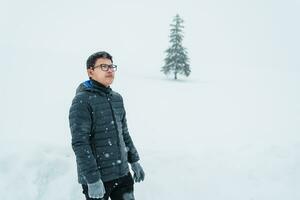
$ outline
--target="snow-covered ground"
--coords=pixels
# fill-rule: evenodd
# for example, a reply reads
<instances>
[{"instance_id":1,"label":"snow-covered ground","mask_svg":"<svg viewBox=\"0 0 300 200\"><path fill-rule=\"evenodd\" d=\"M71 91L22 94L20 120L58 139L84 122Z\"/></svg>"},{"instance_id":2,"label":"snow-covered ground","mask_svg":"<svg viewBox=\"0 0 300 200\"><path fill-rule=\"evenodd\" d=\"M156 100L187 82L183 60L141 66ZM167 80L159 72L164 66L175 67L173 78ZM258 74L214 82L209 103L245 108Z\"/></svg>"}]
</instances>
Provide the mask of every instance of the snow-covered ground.
<instances>
[{"instance_id":1,"label":"snow-covered ground","mask_svg":"<svg viewBox=\"0 0 300 200\"><path fill-rule=\"evenodd\" d=\"M149 74L125 72L119 72L116 82L112 87L122 93L127 109L128 121L131 134L141 155L141 162L146 172L146 181L136 185L136 198L145 200L186 199L200 199L263 200L267 199L278 200L286 199L291 200L299 199L300 174L299 169L300 141L299 132L300 108L299 81L283 72L265 72L261 70L248 70L248 79L233 79L206 80L197 75L190 79L181 79L177 81L165 78L157 73ZM76 169L75 160L70 144L70 136L67 117L68 107L73 96L73 91L51 103L47 102L50 106L34 112L45 114L34 118L22 119L28 123L33 120L32 128L38 126L37 130L16 135L12 133L1 139L0 170L0 189L1 199L7 200L20 198L31 200L69 199L75 200L84 199L76 179ZM28 113L33 107L29 107L22 112ZM28 132L30 128L23 125Z\"/></svg>"}]
</instances>

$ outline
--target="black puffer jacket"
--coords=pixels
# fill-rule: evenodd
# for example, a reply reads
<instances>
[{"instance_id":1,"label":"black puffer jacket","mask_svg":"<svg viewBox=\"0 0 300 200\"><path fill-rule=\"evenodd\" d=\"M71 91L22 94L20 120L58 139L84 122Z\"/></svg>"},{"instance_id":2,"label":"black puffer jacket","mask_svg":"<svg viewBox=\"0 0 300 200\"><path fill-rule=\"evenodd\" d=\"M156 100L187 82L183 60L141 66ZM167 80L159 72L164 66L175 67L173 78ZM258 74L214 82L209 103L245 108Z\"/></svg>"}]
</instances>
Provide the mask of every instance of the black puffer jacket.
<instances>
[{"instance_id":1,"label":"black puffer jacket","mask_svg":"<svg viewBox=\"0 0 300 200\"><path fill-rule=\"evenodd\" d=\"M82 184L91 183L95 182L101 178L103 182L109 181L126 175L129 171L128 162L131 163L135 162L139 160L139 156L130 136L128 131L125 111L121 95L113 91L110 87L106 87L99 83L93 80L89 80L81 84L80 84L76 91L76 95L73 100L69 113L69 120L72 137L72 147L75 153L76 157L78 176L78 182Z\"/></svg>"}]
</instances>

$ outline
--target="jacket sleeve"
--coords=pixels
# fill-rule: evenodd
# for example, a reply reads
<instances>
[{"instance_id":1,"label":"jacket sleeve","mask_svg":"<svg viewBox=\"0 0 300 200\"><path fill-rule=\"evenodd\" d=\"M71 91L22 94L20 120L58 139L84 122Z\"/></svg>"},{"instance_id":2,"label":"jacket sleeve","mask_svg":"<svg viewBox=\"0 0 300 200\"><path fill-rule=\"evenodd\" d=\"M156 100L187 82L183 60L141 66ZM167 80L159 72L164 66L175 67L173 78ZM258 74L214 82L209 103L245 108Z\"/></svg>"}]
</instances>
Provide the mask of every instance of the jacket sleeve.
<instances>
[{"instance_id":1,"label":"jacket sleeve","mask_svg":"<svg viewBox=\"0 0 300 200\"><path fill-rule=\"evenodd\" d=\"M100 179L100 173L97 167L96 159L94 157L90 143L90 139L92 127L92 121L91 110L90 106L87 101L83 98L76 95L72 102L69 112L69 122L72 138L72 147L74 151L76 157L77 167L81 176L85 179L87 183L94 183Z\"/></svg>"},{"instance_id":2,"label":"jacket sleeve","mask_svg":"<svg viewBox=\"0 0 300 200\"><path fill-rule=\"evenodd\" d=\"M124 113L122 121L122 131L125 144L127 149L128 157L128 161L129 163L133 163L138 161L140 160L139 155L135 147L130 135L128 131L126 115L126 112L124 108Z\"/></svg>"}]
</instances>

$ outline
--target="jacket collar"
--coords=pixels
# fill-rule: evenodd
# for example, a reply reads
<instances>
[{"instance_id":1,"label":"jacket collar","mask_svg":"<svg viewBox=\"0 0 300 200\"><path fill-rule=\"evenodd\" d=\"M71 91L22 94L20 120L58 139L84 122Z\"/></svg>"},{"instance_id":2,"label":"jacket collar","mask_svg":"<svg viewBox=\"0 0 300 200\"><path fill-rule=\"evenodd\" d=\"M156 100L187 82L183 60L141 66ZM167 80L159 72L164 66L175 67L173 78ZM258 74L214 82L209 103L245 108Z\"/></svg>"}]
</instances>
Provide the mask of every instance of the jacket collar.
<instances>
[{"instance_id":1,"label":"jacket collar","mask_svg":"<svg viewBox=\"0 0 300 200\"><path fill-rule=\"evenodd\" d=\"M89 89L95 91L101 92L106 94L110 94L112 92L112 88L111 90L110 86L107 87L99 82L92 79L88 80L83 83L86 89Z\"/></svg>"}]
</instances>

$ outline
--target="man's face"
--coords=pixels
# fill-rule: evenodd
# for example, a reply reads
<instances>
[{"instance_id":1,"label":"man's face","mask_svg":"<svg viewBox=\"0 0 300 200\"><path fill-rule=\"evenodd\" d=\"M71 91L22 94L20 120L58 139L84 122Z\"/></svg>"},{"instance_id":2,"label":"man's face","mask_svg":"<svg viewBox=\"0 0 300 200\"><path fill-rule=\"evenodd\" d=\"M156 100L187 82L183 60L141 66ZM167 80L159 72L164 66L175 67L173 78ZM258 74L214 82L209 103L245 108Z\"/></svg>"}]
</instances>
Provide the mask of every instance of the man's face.
<instances>
[{"instance_id":1,"label":"man's face","mask_svg":"<svg viewBox=\"0 0 300 200\"><path fill-rule=\"evenodd\" d=\"M101 70L103 69L99 66L103 64L108 65L112 65L112 63L110 59L104 58L98 58L95 63L94 68L95 69L90 68L87 70L89 77L90 77L94 80L101 83L107 87L111 85L114 79L115 71L114 73L113 69L109 68L108 69L107 71Z\"/></svg>"}]
</instances>

